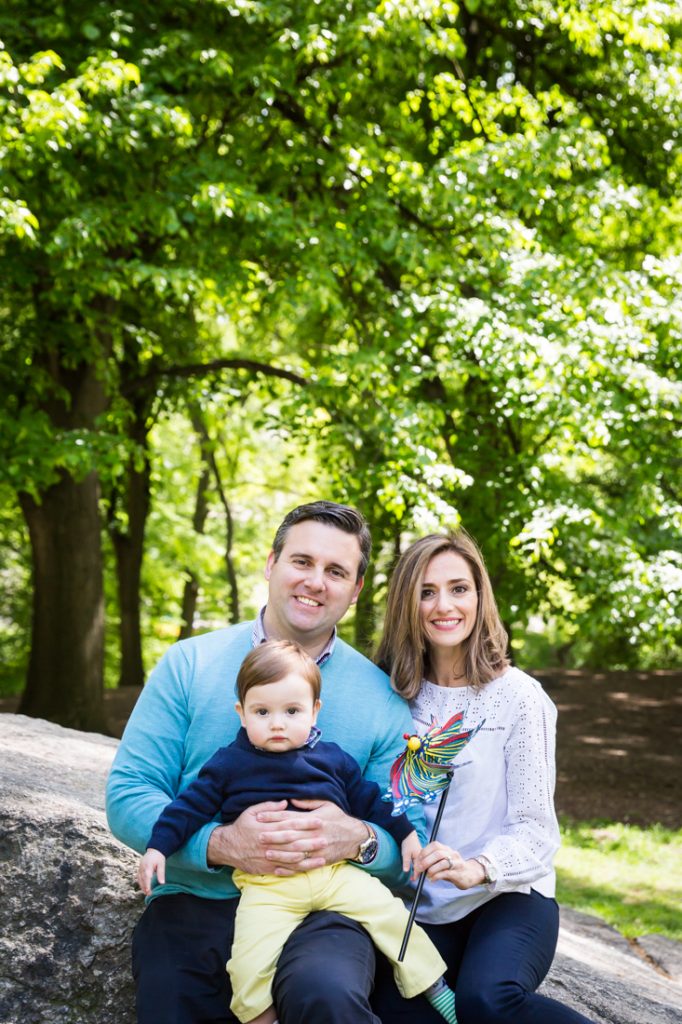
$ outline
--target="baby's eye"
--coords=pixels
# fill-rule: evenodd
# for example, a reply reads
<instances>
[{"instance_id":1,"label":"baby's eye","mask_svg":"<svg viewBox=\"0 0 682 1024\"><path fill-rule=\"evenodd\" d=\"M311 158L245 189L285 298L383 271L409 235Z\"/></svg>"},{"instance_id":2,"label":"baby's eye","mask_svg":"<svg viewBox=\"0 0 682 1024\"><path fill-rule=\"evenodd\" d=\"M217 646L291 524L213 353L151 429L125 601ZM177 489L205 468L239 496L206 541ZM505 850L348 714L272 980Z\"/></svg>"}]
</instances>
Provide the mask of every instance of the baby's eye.
<instances>
[{"instance_id":1,"label":"baby's eye","mask_svg":"<svg viewBox=\"0 0 682 1024\"><path fill-rule=\"evenodd\" d=\"M293 707L287 709L287 714L291 716L295 715L299 712L298 708Z\"/></svg>"},{"instance_id":2,"label":"baby's eye","mask_svg":"<svg viewBox=\"0 0 682 1024\"><path fill-rule=\"evenodd\" d=\"M261 708L260 708L255 711L256 716L266 717L268 713L267 709Z\"/></svg>"}]
</instances>

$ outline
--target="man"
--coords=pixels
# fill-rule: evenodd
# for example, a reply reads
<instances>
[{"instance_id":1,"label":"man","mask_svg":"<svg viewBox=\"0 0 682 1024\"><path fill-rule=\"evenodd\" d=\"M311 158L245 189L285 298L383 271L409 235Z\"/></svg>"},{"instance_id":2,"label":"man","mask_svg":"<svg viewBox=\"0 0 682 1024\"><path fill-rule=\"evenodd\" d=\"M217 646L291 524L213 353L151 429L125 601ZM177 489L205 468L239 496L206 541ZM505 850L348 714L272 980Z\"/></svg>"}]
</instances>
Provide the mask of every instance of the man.
<instances>
[{"instance_id":1,"label":"man","mask_svg":"<svg viewBox=\"0 0 682 1024\"><path fill-rule=\"evenodd\" d=\"M336 636L336 624L359 596L372 545L367 525L357 511L324 500L293 509L278 529L265 567L269 599L256 622L243 623L173 645L153 672L133 712L115 758L107 790L107 809L112 832L130 847L143 852L159 812L192 780L212 753L235 738L240 722L234 710L234 684L241 661L251 648L266 639L296 639L321 666L323 707L318 721L325 739L338 743L356 759L365 777L385 787L392 761L404 747L404 734L412 725L406 704L392 691L384 673ZM225 963L229 958L238 892L231 880L231 869L286 875L345 859L353 860L395 887L403 879L398 848L389 835L323 801L295 801L299 811L288 810L285 802L256 804L228 827L212 823L199 831L168 863L166 884L155 889L134 934L133 959L139 1024L192 1024L233 1021ZM272 995L282 1024L379 1024L368 1003L374 975L374 951L366 934L354 921L321 911L308 917L290 939L280 959Z\"/></svg>"}]
</instances>

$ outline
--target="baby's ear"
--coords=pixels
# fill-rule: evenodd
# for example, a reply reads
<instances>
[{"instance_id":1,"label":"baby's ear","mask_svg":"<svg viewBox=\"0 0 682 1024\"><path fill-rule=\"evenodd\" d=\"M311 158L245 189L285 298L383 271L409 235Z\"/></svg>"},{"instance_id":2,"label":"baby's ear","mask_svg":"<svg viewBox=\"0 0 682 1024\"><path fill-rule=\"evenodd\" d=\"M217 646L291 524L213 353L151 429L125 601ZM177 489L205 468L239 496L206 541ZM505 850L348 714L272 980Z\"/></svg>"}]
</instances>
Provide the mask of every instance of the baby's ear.
<instances>
[{"instance_id":1,"label":"baby's ear","mask_svg":"<svg viewBox=\"0 0 682 1024\"><path fill-rule=\"evenodd\" d=\"M322 701L318 698L314 703L313 708L314 718L316 719L318 715L322 705Z\"/></svg>"},{"instance_id":2,"label":"baby's ear","mask_svg":"<svg viewBox=\"0 0 682 1024\"><path fill-rule=\"evenodd\" d=\"M244 715L243 708L240 702L235 703L235 709L241 721L242 725L244 725Z\"/></svg>"}]
</instances>

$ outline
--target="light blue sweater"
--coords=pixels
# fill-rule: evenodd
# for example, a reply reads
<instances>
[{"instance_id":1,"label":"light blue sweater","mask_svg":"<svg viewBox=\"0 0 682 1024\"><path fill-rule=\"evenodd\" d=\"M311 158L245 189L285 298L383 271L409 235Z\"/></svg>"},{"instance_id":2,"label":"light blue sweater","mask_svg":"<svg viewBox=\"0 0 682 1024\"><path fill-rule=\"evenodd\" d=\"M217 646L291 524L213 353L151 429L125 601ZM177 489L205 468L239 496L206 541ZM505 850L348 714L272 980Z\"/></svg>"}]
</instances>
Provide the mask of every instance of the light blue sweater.
<instances>
[{"instance_id":1,"label":"light blue sweater","mask_svg":"<svg viewBox=\"0 0 682 1024\"><path fill-rule=\"evenodd\" d=\"M200 769L216 750L234 740L241 723L234 709L234 686L239 666L251 647L253 622L246 622L171 645L148 680L130 718L114 760L107 786L107 814L113 834L131 848L143 853L153 827L163 808L185 787L197 777ZM404 734L413 731L408 705L391 690L386 674L338 638L331 656L321 667L323 705L317 722L325 740L335 742L355 758L365 778L377 783L383 789L387 786L391 764L405 746ZM238 896L229 868L212 869L206 863L207 843L217 821L202 827L167 864L166 885L155 887L153 896L181 891L215 899ZM393 888L406 883L397 846L388 834L380 830L379 852L370 870ZM424 829L421 807L409 814L423 841Z\"/></svg>"}]
</instances>

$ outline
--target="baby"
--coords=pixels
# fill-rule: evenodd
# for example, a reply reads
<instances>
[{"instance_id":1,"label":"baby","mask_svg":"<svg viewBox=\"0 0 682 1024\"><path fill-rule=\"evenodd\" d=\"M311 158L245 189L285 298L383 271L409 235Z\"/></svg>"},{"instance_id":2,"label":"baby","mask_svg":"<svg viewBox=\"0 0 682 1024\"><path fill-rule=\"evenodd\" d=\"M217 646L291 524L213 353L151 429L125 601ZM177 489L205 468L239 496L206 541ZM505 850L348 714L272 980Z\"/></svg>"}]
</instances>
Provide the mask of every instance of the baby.
<instances>
[{"instance_id":1,"label":"baby","mask_svg":"<svg viewBox=\"0 0 682 1024\"><path fill-rule=\"evenodd\" d=\"M243 661L237 679L237 711L243 727L229 746L219 749L203 767L197 779L164 809L155 825L138 870L138 881L144 893L149 894L154 873L161 884L165 882L165 860L219 812L223 823L231 823L247 808L265 800L315 799L331 801L352 817L379 824L399 842L406 871L420 848L419 838L405 815L393 817L376 784L363 779L358 764L335 743L322 742L315 724L321 705L321 677L317 665L294 641L269 641L253 649ZM454 995L442 978L446 965L422 929L414 927L403 963L396 960L408 917L404 904L373 876L345 861L284 877L233 871L233 880L241 892L231 958L227 965L233 992L231 1010L242 1023L277 1024L270 991L280 953L291 932L313 910L333 910L360 923L392 963L397 985L405 999L423 993L449 1024L455 1024Z\"/></svg>"}]
</instances>

